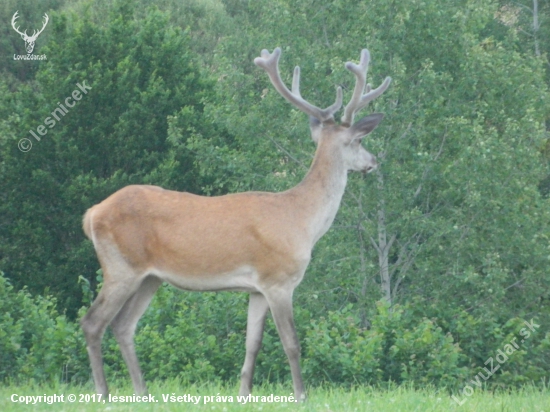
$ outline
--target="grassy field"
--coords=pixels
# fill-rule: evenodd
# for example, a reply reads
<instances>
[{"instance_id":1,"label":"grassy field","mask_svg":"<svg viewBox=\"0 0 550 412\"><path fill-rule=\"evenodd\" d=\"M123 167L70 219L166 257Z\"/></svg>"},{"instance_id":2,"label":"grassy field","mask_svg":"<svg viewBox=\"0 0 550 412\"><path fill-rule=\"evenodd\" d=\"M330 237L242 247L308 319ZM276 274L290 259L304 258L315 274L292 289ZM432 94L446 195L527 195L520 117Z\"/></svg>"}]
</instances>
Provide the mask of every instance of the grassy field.
<instances>
[{"instance_id":1,"label":"grassy field","mask_svg":"<svg viewBox=\"0 0 550 412\"><path fill-rule=\"evenodd\" d=\"M235 387L204 385L185 386L175 382L150 383L149 392L155 398L155 403L129 402L96 402L92 402L93 398L86 402L86 394L92 396L93 392L91 385L82 387L61 385L24 385L0 387L0 404L2 412L13 411L179 411L283 411L293 410L317 412L330 411L382 411L418 411L503 412L550 412L550 391L527 388L510 393L496 393L476 391L469 397L457 396L457 400L466 400L461 406L445 392L433 389L417 390L401 387L389 390L376 389L371 387L361 387L350 390L335 388L311 388L308 393L308 401L303 404L287 402L262 402L260 397L257 402L239 403L236 394L239 388ZM291 386L274 386L255 387L254 396L291 396ZM129 396L133 393L128 385L113 385L112 396ZM41 400L33 405L33 397L55 395L63 395L63 401L49 404ZM76 396L75 402L69 402L68 398L71 394ZM196 402L199 395L198 403L189 402L190 394ZM225 402L220 398L216 400L216 396L225 397ZM25 404L24 399L29 399L30 404ZM175 398L165 400L166 396Z\"/></svg>"}]
</instances>

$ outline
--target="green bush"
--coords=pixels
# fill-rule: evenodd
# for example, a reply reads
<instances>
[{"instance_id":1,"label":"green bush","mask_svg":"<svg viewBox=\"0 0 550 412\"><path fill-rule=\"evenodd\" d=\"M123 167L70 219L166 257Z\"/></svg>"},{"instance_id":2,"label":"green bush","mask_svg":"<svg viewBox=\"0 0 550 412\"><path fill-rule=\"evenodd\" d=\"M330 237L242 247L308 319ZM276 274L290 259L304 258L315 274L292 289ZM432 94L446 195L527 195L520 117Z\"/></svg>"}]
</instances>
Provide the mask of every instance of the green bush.
<instances>
[{"instance_id":1,"label":"green bush","mask_svg":"<svg viewBox=\"0 0 550 412\"><path fill-rule=\"evenodd\" d=\"M407 305L403 306L395 305L391 309L385 304L380 301L377 305L379 314L372 319L372 329L383 336L383 347L380 367L383 371L383 380L399 383L409 382L422 385L429 383L439 386L452 386L459 382L467 376L467 369L460 366L463 361L459 345L455 343L451 334L443 332L442 328L433 320L415 316L413 310Z\"/></svg>"},{"instance_id":2,"label":"green bush","mask_svg":"<svg viewBox=\"0 0 550 412\"><path fill-rule=\"evenodd\" d=\"M383 336L376 331L361 329L358 322L347 308L340 312L329 312L328 317L322 317L318 320L312 319L306 334L304 342L304 373L308 382L313 383L329 382L334 383L364 383L368 381L376 381L381 377L380 362Z\"/></svg>"},{"instance_id":3,"label":"green bush","mask_svg":"<svg viewBox=\"0 0 550 412\"><path fill-rule=\"evenodd\" d=\"M548 374L547 370L550 363L550 333L544 330L541 320L535 319L522 319L517 317L510 319L503 324L493 319L477 319L463 311L456 314L453 327L454 335L460 336L460 344L469 367L467 381L476 380L476 375L480 374L480 378L488 375L487 370L491 370L491 364L497 371L486 381L486 385L491 388L504 387L517 387L533 383L540 384L546 382ZM500 351L504 352L511 349L514 353L508 353L504 362L500 364L497 360ZM525 322L533 322L540 327L532 331L526 326ZM528 336L521 334L522 329L529 333ZM518 350L513 349L517 344Z\"/></svg>"},{"instance_id":4,"label":"green bush","mask_svg":"<svg viewBox=\"0 0 550 412\"><path fill-rule=\"evenodd\" d=\"M330 312L327 318L321 317L319 321L312 320L305 341L304 369L309 382L329 382L343 384L388 381L400 383L425 384L430 383L441 386L453 385L466 375L466 369L460 366L461 357L460 349L449 334L445 334L435 322L426 318L418 320L408 314L408 308L395 305L391 310L383 303L378 302L378 314L372 318L372 326L369 330L360 328L358 319L353 318L351 306L339 312Z\"/></svg>"},{"instance_id":5,"label":"green bush","mask_svg":"<svg viewBox=\"0 0 550 412\"><path fill-rule=\"evenodd\" d=\"M515 318L502 325L476 319L459 309L451 321L419 316L411 304L390 306L378 301L377 313L370 317L371 327L367 329L362 326L352 305L313 319L311 313L297 305L295 314L302 351L302 364L306 383L313 385L329 384L350 386L359 384L390 382L423 386L427 384L449 388L463 385L483 370L484 362L515 337L520 341L519 331L525 326L523 319ZM167 285L160 288L150 307L141 320L135 337L137 354L146 380L178 378L184 382L229 382L238 380L245 354L245 344L247 295L231 293L182 293ZM55 299L48 297L32 297L25 288L17 292L0 271L0 381L57 380L82 383L91 379L85 341L79 325L57 312ZM490 386L510 387L543 380L550 355L550 335L537 329L486 383ZM264 334L263 346L256 363L255 382L282 382L290 380L288 363L273 321L268 318ZM113 335L108 330L103 341L104 364L108 380L128 378L127 370ZM92 299L88 283L82 283L85 299ZM88 308L82 308L78 313L81 317Z\"/></svg>"},{"instance_id":6,"label":"green bush","mask_svg":"<svg viewBox=\"0 0 550 412\"><path fill-rule=\"evenodd\" d=\"M80 333L77 329L77 325L67 320L65 316L58 313L56 309L56 300L50 297L32 296L25 288L17 292L0 271L0 380L24 380L33 379L38 381L53 380L66 380L70 375L75 377L75 372L79 370L82 362L78 362L78 369L70 370L71 366L79 356L80 351L72 349L77 345L85 350L85 346L81 346L83 340L78 338ZM84 370L89 369L85 365Z\"/></svg>"}]
</instances>

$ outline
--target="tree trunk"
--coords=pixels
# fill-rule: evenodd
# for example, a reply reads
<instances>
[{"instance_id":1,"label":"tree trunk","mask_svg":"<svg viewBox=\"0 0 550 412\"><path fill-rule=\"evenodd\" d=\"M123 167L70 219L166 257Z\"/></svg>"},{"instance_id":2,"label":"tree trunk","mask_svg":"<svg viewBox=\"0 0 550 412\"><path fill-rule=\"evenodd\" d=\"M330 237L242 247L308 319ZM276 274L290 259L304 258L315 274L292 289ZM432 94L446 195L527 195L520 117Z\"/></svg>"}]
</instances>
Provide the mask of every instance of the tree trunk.
<instances>
[{"instance_id":1,"label":"tree trunk","mask_svg":"<svg viewBox=\"0 0 550 412\"><path fill-rule=\"evenodd\" d=\"M383 175L381 169L376 170L378 184L377 186L379 194L379 201L377 215L378 240L377 245L371 237L371 241L374 243L378 253L381 285L381 290L384 298L391 306L392 302L391 283L389 267L389 252L395 237L392 237L388 242L387 237L385 209L384 184Z\"/></svg>"}]
</instances>

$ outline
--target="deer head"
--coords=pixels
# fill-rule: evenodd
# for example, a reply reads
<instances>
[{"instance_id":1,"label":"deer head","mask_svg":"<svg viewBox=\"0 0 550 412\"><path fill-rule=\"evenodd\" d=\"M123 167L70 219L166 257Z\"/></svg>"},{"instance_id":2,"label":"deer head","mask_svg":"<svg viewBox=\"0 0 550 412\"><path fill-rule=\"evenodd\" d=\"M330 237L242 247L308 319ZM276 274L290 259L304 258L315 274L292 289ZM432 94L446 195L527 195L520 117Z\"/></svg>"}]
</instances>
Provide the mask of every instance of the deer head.
<instances>
[{"instance_id":1,"label":"deer head","mask_svg":"<svg viewBox=\"0 0 550 412\"><path fill-rule=\"evenodd\" d=\"M371 85L366 83L366 78L370 57L368 50L362 49L359 65L348 61L344 66L355 75L356 81L353 94L349 102L346 106L340 124L336 124L334 116L341 108L343 96L341 87L337 87L337 94L335 102L330 106L324 109L315 106L302 98L299 88L300 80L300 69L297 65L294 70L291 90L288 89L281 79L278 67L278 63L281 53L281 49L277 48L271 53L266 50L261 50L261 56L254 60L255 64L265 70L278 93L300 110L309 115L312 138L319 147L322 143L330 146L328 150L339 153L343 165L347 170L369 172L375 169L377 165L376 158L362 147L361 140L379 124L383 117L382 113L375 113L365 117L354 124L355 113L367 106L369 102L381 95L389 86L392 79L388 76L378 88L371 90Z\"/></svg>"},{"instance_id":2,"label":"deer head","mask_svg":"<svg viewBox=\"0 0 550 412\"><path fill-rule=\"evenodd\" d=\"M33 34L30 36L27 35L26 30L23 32L19 31L19 27L15 27L16 21L18 17L18 10L17 12L13 15L11 23L13 28L17 33L21 35L22 38L25 42L25 46L28 54L32 53L37 38L42 32L46 26L49 20L48 16L45 12L43 26L39 31L33 30Z\"/></svg>"}]
</instances>

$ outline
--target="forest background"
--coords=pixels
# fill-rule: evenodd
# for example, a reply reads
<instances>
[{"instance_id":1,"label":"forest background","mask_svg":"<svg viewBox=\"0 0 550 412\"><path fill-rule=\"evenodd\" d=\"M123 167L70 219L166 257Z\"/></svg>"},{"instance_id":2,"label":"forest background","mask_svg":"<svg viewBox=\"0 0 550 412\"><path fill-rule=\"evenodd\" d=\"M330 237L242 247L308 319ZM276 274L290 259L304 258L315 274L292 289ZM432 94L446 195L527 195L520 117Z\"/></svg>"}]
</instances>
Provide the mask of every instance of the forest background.
<instances>
[{"instance_id":1,"label":"forest background","mask_svg":"<svg viewBox=\"0 0 550 412\"><path fill-rule=\"evenodd\" d=\"M391 382L454 387L484 371L485 363L513 341L520 346L485 384L507 388L528 383L545 385L550 369L550 233L550 93L550 1L460 0L367 0L185 0L5 0L0 6L0 381L88 382L90 369L78 320L94 297L102 278L92 245L81 230L84 211L127 184L151 184L208 196L250 190L283 191L298 183L306 173L314 152L306 116L291 107L273 90L264 72L252 64L262 48L282 47L281 73L288 85L294 64L302 66L302 95L318 106L331 104L336 84L349 96L355 80L343 67L347 60L357 61L361 48L369 48L372 58L368 80L376 87L388 75L394 79L388 91L365 111L385 112L384 122L363 144L382 164L373 175L352 175L334 226L314 249L312 262L295 296L296 320L302 346L304 375L309 384L351 385L368 382ZM180 378L191 381L236 380L244 357L247 295L231 293L184 293L163 286L140 323L135 343L146 379ZM291 377L274 325L269 320L254 380L262 382L286 381ZM42 61L14 60L13 55L26 54L23 41L9 23L17 10L21 29L38 29L46 12L50 21L36 42L34 54L48 56ZM91 88L38 142L31 134L83 82ZM105 360L109 377L127 376L113 336L107 335ZM24 153L17 143L27 137L34 146ZM538 325L525 337L526 322Z\"/></svg>"}]
</instances>

